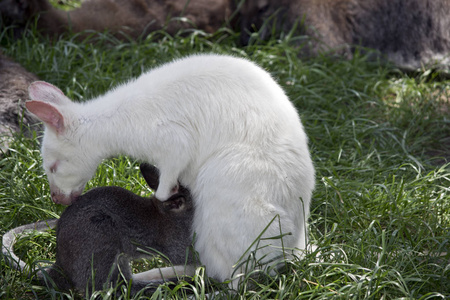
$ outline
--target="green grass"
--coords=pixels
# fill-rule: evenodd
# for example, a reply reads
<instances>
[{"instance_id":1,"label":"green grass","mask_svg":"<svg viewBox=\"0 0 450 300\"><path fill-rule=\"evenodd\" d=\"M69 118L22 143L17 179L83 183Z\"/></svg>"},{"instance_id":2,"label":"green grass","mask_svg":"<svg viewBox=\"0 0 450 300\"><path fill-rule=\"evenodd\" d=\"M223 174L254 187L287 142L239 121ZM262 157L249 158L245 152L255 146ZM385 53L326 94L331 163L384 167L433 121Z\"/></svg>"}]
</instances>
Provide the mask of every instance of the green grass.
<instances>
[{"instance_id":1,"label":"green grass","mask_svg":"<svg viewBox=\"0 0 450 300\"><path fill-rule=\"evenodd\" d=\"M442 299L450 297L450 80L428 70L415 74L404 74L389 66L367 61L366 57L357 55L351 60L324 58L299 59L289 37L256 43L244 48L237 46L237 35L224 29L211 36L199 31L186 32L174 37L158 32L139 42L120 42L107 35L92 35L88 41L81 42L71 35L56 41L49 41L32 33L20 40L12 40L6 32L1 33L1 50L44 80L59 86L69 97L82 101L98 95L154 66L188 54L206 52L230 54L251 59L271 72L297 107L310 140L310 147L317 172L317 178L310 220L310 241L318 246L318 251L300 260L287 261L287 271L272 277L256 270L233 292L217 282L207 287L208 280L201 267L191 283L183 282L171 289L162 285L152 298L185 298L188 291L203 299L207 292L217 292L220 298L247 299ZM42 169L38 141L17 135L9 152L0 157L0 234L20 225L60 215L64 207L51 203L48 185ZM24 275L12 270L2 260L0 274L0 299L70 299L77 296L37 285ZM137 164L130 158L122 157L109 160L100 166L96 175L88 184L87 189L97 186L118 185L139 193L146 191L145 182L139 177ZM30 262L54 259L55 236L49 235L25 238L17 248ZM103 291L86 297L110 299L109 291Z\"/></svg>"}]
</instances>

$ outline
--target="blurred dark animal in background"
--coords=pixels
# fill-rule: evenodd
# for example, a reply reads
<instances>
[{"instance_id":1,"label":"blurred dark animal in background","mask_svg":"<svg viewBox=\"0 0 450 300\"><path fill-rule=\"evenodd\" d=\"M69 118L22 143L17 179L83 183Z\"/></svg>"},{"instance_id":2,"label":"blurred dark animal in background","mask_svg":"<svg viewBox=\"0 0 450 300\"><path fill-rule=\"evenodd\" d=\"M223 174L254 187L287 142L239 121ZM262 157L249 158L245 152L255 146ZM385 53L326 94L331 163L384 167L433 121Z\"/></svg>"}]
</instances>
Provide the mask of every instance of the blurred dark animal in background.
<instances>
[{"instance_id":1,"label":"blurred dark animal in background","mask_svg":"<svg viewBox=\"0 0 450 300\"><path fill-rule=\"evenodd\" d=\"M118 37L135 39L155 31L162 29L172 35L183 29L196 28L211 33L226 25L241 32L241 45L247 45L253 32L260 38L266 39L274 34L285 34L292 32L297 35L305 35L304 46L298 51L301 57L324 53L338 54L351 59L355 49L374 49L377 57L381 57L408 71L431 67L450 72L450 0L251 0L172 0L162 1L140 0L83 0L81 7L67 12L53 7L48 0L3 0L0 4L0 14L4 25L13 25L15 35L19 37L30 21L37 20L37 27L42 33L55 37L69 31L77 33L87 30L103 32L108 31Z\"/></svg>"},{"instance_id":2,"label":"blurred dark animal in background","mask_svg":"<svg viewBox=\"0 0 450 300\"><path fill-rule=\"evenodd\" d=\"M13 25L16 38L20 36L30 21L37 20L37 27L42 33L53 37L57 37L66 32L70 31L74 33L90 30L101 32L107 31L119 38L130 38L135 39L155 31L163 29L170 34L175 34L181 29L198 28L211 33L219 29L228 18L231 13L229 6L229 0L171 0L163 1L141 0L89 0L83 1L81 7L73 10L67 11L55 8L46 0L3 0L0 4L0 12L5 26Z\"/></svg>"},{"instance_id":3,"label":"blurred dark animal in background","mask_svg":"<svg viewBox=\"0 0 450 300\"><path fill-rule=\"evenodd\" d=\"M252 32L258 32L259 37L265 39L269 38L273 32L285 34L293 30L295 34L303 34L309 37L301 54L308 55L329 51L333 53L351 57L356 47L370 48L374 49L385 58L403 70L416 70L422 67L433 67L450 71L450 0L293 0L246 0L239 12L239 24L241 32L241 41L245 46L249 42Z\"/></svg>"},{"instance_id":4,"label":"blurred dark animal in background","mask_svg":"<svg viewBox=\"0 0 450 300\"><path fill-rule=\"evenodd\" d=\"M0 12L4 25L14 25L15 35L19 37L30 20L37 20L37 27L42 33L55 37L69 31L77 33L87 30L103 32L108 31L121 39L127 37L134 39L162 29L172 35L183 29L196 28L212 34L225 24L241 31L241 44L247 45L253 32L263 39L269 38L273 33L292 33L308 36L303 40L307 43L299 52L300 57L325 52L351 57L357 47L374 49L384 58L404 70L416 70L422 67L431 67L450 71L450 1L446 0L256 0L172 0L162 1L140 0L84 0L81 7L67 12L53 7L47 0L3 0L0 4Z\"/></svg>"},{"instance_id":5,"label":"blurred dark animal in background","mask_svg":"<svg viewBox=\"0 0 450 300\"><path fill-rule=\"evenodd\" d=\"M28 91L28 87L31 82L38 80L36 76L26 70L19 64L11 60L0 52L0 153L6 151L14 133L22 130L26 136L31 137L33 130L42 131L43 127L41 123L24 108L25 101L29 100Z\"/></svg>"}]
</instances>

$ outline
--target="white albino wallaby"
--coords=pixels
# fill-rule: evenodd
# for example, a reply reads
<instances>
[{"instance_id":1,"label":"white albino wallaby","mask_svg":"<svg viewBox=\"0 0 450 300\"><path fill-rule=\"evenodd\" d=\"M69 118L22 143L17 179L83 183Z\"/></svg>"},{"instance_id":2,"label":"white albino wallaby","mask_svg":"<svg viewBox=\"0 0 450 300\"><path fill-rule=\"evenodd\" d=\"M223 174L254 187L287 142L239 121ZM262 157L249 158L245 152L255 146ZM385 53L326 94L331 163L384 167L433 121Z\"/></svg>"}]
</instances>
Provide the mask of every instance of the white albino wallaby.
<instances>
[{"instance_id":1,"label":"white albino wallaby","mask_svg":"<svg viewBox=\"0 0 450 300\"><path fill-rule=\"evenodd\" d=\"M43 82L35 82L28 88L32 100L26 103L27 108L45 123L42 151L44 168L48 176L53 201L67 205L75 200L104 158L122 154L156 165L160 170L160 181L155 197L163 201L178 191L178 182L191 191L195 209L192 232L196 234L195 248L209 275L221 281L230 278L235 270L234 266L253 243L264 230L263 238L280 236L280 232L289 234L280 239L262 239L258 246L272 245L276 247L265 247L256 253L266 261L280 256L283 247L306 249L306 223L309 213L311 196L314 186L314 169L307 146L307 138L296 110L280 87L265 70L244 59L218 55L196 55L177 60L145 73L136 79L120 86L102 96L84 103L71 102L58 88Z\"/></svg>"}]
</instances>

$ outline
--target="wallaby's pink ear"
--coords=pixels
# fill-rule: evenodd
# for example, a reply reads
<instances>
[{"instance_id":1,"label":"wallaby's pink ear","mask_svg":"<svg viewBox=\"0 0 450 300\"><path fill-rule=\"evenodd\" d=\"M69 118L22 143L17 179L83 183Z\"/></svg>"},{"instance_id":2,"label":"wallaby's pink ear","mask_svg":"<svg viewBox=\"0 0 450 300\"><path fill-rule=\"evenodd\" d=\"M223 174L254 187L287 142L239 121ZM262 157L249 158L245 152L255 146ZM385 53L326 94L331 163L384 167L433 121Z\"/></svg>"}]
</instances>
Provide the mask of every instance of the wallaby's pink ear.
<instances>
[{"instance_id":1,"label":"wallaby's pink ear","mask_svg":"<svg viewBox=\"0 0 450 300\"><path fill-rule=\"evenodd\" d=\"M58 104L62 104L70 102L70 101L64 94L60 89L46 82L40 81L36 81L31 83L28 89L31 100L38 100Z\"/></svg>"},{"instance_id":2,"label":"wallaby's pink ear","mask_svg":"<svg viewBox=\"0 0 450 300\"><path fill-rule=\"evenodd\" d=\"M48 126L54 130L58 133L63 133L64 129L64 120L63 116L59 111L59 110L50 104L46 102L40 101L27 101L25 104L26 108L38 118L42 121Z\"/></svg>"}]
</instances>

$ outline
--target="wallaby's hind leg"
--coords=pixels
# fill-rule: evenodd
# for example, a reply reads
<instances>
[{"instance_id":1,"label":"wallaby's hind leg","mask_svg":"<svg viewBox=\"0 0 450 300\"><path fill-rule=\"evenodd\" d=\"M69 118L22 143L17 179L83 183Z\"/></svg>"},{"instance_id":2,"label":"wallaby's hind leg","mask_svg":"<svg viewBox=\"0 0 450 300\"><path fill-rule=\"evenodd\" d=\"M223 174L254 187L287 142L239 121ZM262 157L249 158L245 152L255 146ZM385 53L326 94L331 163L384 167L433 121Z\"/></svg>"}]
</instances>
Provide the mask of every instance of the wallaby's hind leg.
<instances>
[{"instance_id":1,"label":"wallaby's hind leg","mask_svg":"<svg viewBox=\"0 0 450 300\"><path fill-rule=\"evenodd\" d=\"M132 275L133 280L144 281L151 281L160 280L164 281L165 280L176 279L180 277L188 276L192 277L195 273L196 267L192 265L185 266L176 266L154 269L135 274Z\"/></svg>"},{"instance_id":2,"label":"wallaby's hind leg","mask_svg":"<svg viewBox=\"0 0 450 300\"><path fill-rule=\"evenodd\" d=\"M132 290L132 294L135 294L145 288L145 294L150 293L154 291L159 285L166 284L169 282L177 282L180 278L184 278L186 280L185 276L194 277L196 268L194 265L186 265L184 266L176 266L154 269L135 274L132 275L133 283Z\"/></svg>"}]
</instances>

